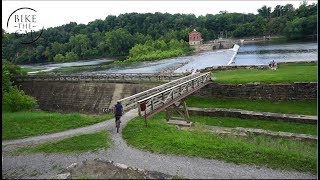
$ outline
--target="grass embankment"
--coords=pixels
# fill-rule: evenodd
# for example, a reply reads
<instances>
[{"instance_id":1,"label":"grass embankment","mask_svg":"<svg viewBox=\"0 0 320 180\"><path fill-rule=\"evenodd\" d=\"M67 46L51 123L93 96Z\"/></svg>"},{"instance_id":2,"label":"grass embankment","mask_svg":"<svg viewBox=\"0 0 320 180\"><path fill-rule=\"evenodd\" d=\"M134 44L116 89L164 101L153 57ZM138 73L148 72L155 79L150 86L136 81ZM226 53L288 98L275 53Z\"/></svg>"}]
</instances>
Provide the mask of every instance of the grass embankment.
<instances>
[{"instance_id":1,"label":"grass embankment","mask_svg":"<svg viewBox=\"0 0 320 180\"><path fill-rule=\"evenodd\" d=\"M317 82L317 63L288 63L286 64L279 64L277 70L265 69L246 69L228 70L220 71L212 73L212 77L217 79L213 80L218 83L231 84L238 84L258 82L263 83L277 84L282 83L305 82Z\"/></svg>"},{"instance_id":2,"label":"grass embankment","mask_svg":"<svg viewBox=\"0 0 320 180\"><path fill-rule=\"evenodd\" d=\"M87 115L76 113L63 114L59 113L43 112L15 112L13 113L2 113L2 140L5 140L21 138L51 133L62 131L64 130L76 128L93 124L107 120L112 118L114 116L111 114L97 116Z\"/></svg>"},{"instance_id":3,"label":"grass embankment","mask_svg":"<svg viewBox=\"0 0 320 180\"><path fill-rule=\"evenodd\" d=\"M218 159L230 162L236 163L253 164L265 166L273 168L288 169L292 169L306 172L306 171L315 173L317 168L317 159L316 155L317 151L317 145L314 143L295 141L279 138L272 138L264 136L250 136L245 138L228 136L219 136L208 132L200 131L192 131L179 130L174 126L166 124L164 115L161 113L148 120L148 128L145 127L143 118L139 117L129 122L123 131L123 135L127 142L133 146L153 152L168 154L184 155Z\"/></svg>"},{"instance_id":4,"label":"grass embankment","mask_svg":"<svg viewBox=\"0 0 320 180\"><path fill-rule=\"evenodd\" d=\"M18 152L35 153L66 153L79 152L94 151L103 148L107 148L111 146L112 142L112 141L105 130L100 132L89 134L84 134L52 142L49 142L38 145L35 146L22 148L18 149Z\"/></svg>"},{"instance_id":5,"label":"grass embankment","mask_svg":"<svg viewBox=\"0 0 320 180\"><path fill-rule=\"evenodd\" d=\"M255 119L244 119L228 117L218 117L198 116L194 116L196 115L190 117L192 122L196 122L212 126L229 127L234 128L236 127L251 128L269 130L279 132L277 131L285 132L289 132L293 133L304 134L317 135L317 125L313 124L297 123L289 122L275 121L271 121Z\"/></svg>"},{"instance_id":6,"label":"grass embankment","mask_svg":"<svg viewBox=\"0 0 320 180\"><path fill-rule=\"evenodd\" d=\"M255 111L269 112L280 113L291 114L312 115L317 115L317 100L302 100L280 101L258 100L235 99L231 99L209 98L204 98L192 96L188 97L186 102L189 107L210 108L231 108L248 110Z\"/></svg>"}]
</instances>

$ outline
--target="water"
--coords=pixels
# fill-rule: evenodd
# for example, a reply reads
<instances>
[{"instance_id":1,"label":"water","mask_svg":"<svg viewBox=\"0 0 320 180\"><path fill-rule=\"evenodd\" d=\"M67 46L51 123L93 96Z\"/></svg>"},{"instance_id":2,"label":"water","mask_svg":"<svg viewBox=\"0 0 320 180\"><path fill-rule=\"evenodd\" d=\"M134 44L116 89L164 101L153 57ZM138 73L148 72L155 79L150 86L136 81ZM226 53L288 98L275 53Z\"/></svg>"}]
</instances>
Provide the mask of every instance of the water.
<instances>
[{"instance_id":1,"label":"water","mask_svg":"<svg viewBox=\"0 0 320 180\"><path fill-rule=\"evenodd\" d=\"M158 61L142 62L134 65L122 66L121 67L115 66L103 71L97 71L81 72L84 74L93 74L116 73L159 73L169 69L173 70L176 73L182 73L188 71L194 71L198 69L202 69L207 67L233 65L231 66L244 65L265 65L273 60L277 62L283 62L306 61L317 60L317 54L318 48L316 42L282 42L274 43L267 42L263 43L258 43L241 45L239 49L236 48L232 49L225 49L207 52L198 53L191 56L180 57L167 59ZM65 63L44 65L26 66L24 67L43 68L45 69L41 71L51 71L58 68L65 67L78 66L95 65L111 61L113 60L101 59L97 59L92 61L88 61Z\"/></svg>"},{"instance_id":2,"label":"water","mask_svg":"<svg viewBox=\"0 0 320 180\"><path fill-rule=\"evenodd\" d=\"M42 69L42 70L30 72L27 74L34 74L40 72L48 72L59 68L66 67L86 66L92 65L96 65L101 64L106 62L110 62L114 60L106 59L94 59L96 60L86 61L79 61L75 62L61 63L54 64L50 63L51 64L46 64L40 65L42 64L36 65L23 65L20 67L31 68Z\"/></svg>"},{"instance_id":3,"label":"water","mask_svg":"<svg viewBox=\"0 0 320 180\"><path fill-rule=\"evenodd\" d=\"M236 56L235 61L233 65L264 65L268 63L273 60L276 62L287 62L304 61L317 60L317 49L318 51L317 43L313 42L307 42L303 43L303 42L298 43L280 43L276 44L272 43L261 43L242 45L239 50Z\"/></svg>"}]
</instances>

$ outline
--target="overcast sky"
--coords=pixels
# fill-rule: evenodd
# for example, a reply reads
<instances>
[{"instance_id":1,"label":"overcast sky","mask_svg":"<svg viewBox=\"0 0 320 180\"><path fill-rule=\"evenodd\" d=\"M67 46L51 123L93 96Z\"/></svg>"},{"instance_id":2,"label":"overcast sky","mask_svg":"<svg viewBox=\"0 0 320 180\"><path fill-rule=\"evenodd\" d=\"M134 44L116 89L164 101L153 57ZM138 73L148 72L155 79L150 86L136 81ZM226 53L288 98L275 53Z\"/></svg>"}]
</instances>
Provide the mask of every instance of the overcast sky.
<instances>
[{"instance_id":1,"label":"overcast sky","mask_svg":"<svg viewBox=\"0 0 320 180\"><path fill-rule=\"evenodd\" d=\"M148 1L2 1L2 28L9 32L14 32L10 27L9 30L6 26L7 21L11 13L17 9L23 7L29 7L35 9L37 12L37 25L45 28L58 26L72 22L82 23L85 24L96 19L100 19L104 20L107 15L116 15L133 12L144 13L150 12L151 13L158 12L174 14L174 13L195 14L196 16L210 14L216 14L222 11L245 13L257 13L257 9L265 5L273 8L278 5L292 4L296 9L303 2L299 0L293 1L252 1L229 1L231 0L223 1L153 1ZM308 4L315 3L318 1L308 1Z\"/></svg>"}]
</instances>

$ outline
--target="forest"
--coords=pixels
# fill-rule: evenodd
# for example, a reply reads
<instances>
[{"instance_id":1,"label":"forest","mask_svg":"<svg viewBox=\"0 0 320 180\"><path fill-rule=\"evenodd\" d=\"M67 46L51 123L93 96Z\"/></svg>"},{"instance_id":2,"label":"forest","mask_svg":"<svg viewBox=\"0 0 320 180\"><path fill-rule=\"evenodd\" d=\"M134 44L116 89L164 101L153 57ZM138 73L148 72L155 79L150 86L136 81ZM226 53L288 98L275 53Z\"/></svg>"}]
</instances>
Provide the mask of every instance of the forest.
<instances>
[{"instance_id":1,"label":"forest","mask_svg":"<svg viewBox=\"0 0 320 180\"><path fill-rule=\"evenodd\" d=\"M188 33L194 29L202 33L202 38L206 41L217 39L221 31L229 38L234 38L275 35L283 36L290 40L300 40L310 36L317 35L317 10L318 4L313 3L308 5L305 0L297 9L290 4L284 6L278 5L272 11L271 7L264 6L258 9L256 14L230 13L222 10L219 14L209 14L197 17L193 14L146 13L142 14L136 13L128 13L117 16L109 15L104 20L100 19L95 20L87 24L78 24L74 22L56 27L45 29L39 39L31 44L21 44L24 37L18 37L13 33L7 33L2 28L2 59L17 64L29 64L51 62L66 62L108 57L120 57L129 61L139 61L161 59L185 54L191 51L188 45Z\"/></svg>"}]
</instances>

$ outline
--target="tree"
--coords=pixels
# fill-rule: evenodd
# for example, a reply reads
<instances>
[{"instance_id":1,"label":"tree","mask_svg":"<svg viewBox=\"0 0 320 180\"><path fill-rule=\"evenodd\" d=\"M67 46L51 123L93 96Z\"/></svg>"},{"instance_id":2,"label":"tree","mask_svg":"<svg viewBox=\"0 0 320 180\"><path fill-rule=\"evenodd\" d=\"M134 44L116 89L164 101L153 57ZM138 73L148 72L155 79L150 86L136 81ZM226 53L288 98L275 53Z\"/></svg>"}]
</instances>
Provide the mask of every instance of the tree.
<instances>
[{"instance_id":1,"label":"tree","mask_svg":"<svg viewBox=\"0 0 320 180\"><path fill-rule=\"evenodd\" d=\"M271 7L263 6L263 7L257 10L259 15L265 18L269 18L271 14Z\"/></svg>"},{"instance_id":2,"label":"tree","mask_svg":"<svg viewBox=\"0 0 320 180\"><path fill-rule=\"evenodd\" d=\"M313 35L317 34L316 28L317 26L317 16L313 15L315 16L303 17L301 18L297 18L287 24L287 27L285 28L285 32L288 39L302 39L307 36L309 35Z\"/></svg>"},{"instance_id":3,"label":"tree","mask_svg":"<svg viewBox=\"0 0 320 180\"><path fill-rule=\"evenodd\" d=\"M79 35L71 36L69 40L70 47L71 45L71 50L77 54L80 58L83 58L83 52L88 49L89 49L89 37L88 39L87 35L81 34L77 34Z\"/></svg>"},{"instance_id":4,"label":"tree","mask_svg":"<svg viewBox=\"0 0 320 180\"><path fill-rule=\"evenodd\" d=\"M65 57L61 54L56 54L58 55L55 55L54 59L53 57L54 62L64 62L65 61Z\"/></svg>"},{"instance_id":5,"label":"tree","mask_svg":"<svg viewBox=\"0 0 320 180\"><path fill-rule=\"evenodd\" d=\"M70 61L74 61L79 59L78 55L72 51L71 52L67 52L65 56L65 61L70 62Z\"/></svg>"},{"instance_id":6,"label":"tree","mask_svg":"<svg viewBox=\"0 0 320 180\"><path fill-rule=\"evenodd\" d=\"M108 32L106 32L105 37L105 43L109 50L109 54L115 56L119 56L128 55L130 49L133 47L134 43L134 37L125 29L122 28Z\"/></svg>"}]
</instances>

